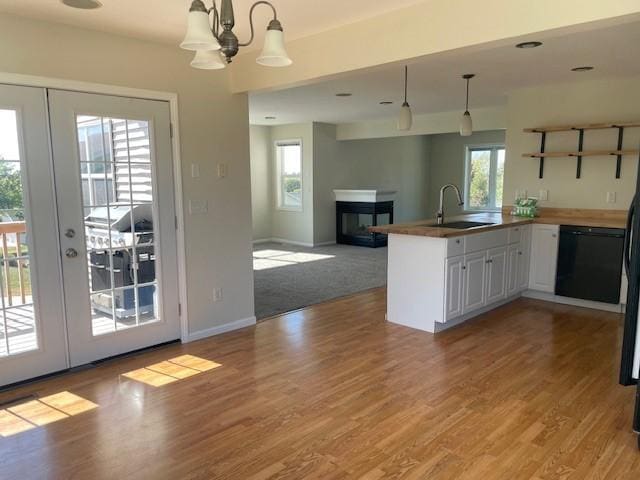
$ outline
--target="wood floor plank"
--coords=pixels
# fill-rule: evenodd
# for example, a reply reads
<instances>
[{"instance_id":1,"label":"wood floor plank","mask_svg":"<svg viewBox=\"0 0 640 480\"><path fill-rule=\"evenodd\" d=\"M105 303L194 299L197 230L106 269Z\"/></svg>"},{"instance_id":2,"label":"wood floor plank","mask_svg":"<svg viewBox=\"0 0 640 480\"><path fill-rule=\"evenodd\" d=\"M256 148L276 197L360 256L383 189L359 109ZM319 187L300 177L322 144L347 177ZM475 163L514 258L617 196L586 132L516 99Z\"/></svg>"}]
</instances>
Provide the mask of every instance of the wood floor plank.
<instances>
[{"instance_id":1,"label":"wood floor plank","mask_svg":"<svg viewBox=\"0 0 640 480\"><path fill-rule=\"evenodd\" d=\"M617 384L622 315L520 298L459 327L436 336L385 322L385 290L378 289L273 318L253 327L184 345L172 345L1 393L0 402L32 394L37 399L0 410L0 479L250 479L372 479L575 480L598 479L627 480L640 478L640 457L631 428L634 391ZM32 422L20 418L31 411Z\"/></svg>"}]
</instances>

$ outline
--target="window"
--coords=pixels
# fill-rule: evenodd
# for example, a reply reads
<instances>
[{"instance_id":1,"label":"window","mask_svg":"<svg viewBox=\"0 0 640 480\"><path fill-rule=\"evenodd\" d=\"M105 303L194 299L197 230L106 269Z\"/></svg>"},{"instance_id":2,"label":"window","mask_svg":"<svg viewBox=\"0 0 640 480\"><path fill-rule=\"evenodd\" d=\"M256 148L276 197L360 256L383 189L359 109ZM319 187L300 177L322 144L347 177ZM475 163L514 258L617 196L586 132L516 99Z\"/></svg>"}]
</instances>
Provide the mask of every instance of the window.
<instances>
[{"instance_id":1,"label":"window","mask_svg":"<svg viewBox=\"0 0 640 480\"><path fill-rule=\"evenodd\" d=\"M503 191L505 150L504 145L492 145L488 146L466 146L465 210L497 211L501 209L503 201Z\"/></svg>"},{"instance_id":2,"label":"window","mask_svg":"<svg viewBox=\"0 0 640 480\"><path fill-rule=\"evenodd\" d=\"M288 210L302 210L302 148L301 141L297 140L293 141L279 141L275 143L276 151L278 192L278 208Z\"/></svg>"}]
</instances>

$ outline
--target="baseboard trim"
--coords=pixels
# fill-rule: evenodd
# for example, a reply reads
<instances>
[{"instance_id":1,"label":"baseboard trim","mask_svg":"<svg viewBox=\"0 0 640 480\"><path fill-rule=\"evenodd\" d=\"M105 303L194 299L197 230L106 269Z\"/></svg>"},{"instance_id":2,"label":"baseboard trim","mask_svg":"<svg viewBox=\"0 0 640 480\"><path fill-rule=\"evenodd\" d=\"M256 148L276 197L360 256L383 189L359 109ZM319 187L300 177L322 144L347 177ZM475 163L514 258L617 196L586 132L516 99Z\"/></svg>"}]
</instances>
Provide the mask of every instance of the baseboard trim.
<instances>
[{"instance_id":1,"label":"baseboard trim","mask_svg":"<svg viewBox=\"0 0 640 480\"><path fill-rule=\"evenodd\" d=\"M481 315L497 308L513 301L520 297L522 293L518 293L500 300L496 302L455 318L449 320L445 323L435 322L434 333L438 333L459 325L477 316Z\"/></svg>"},{"instance_id":2,"label":"baseboard trim","mask_svg":"<svg viewBox=\"0 0 640 480\"><path fill-rule=\"evenodd\" d=\"M271 238L265 238L263 239L255 239L251 242L254 244L257 244L273 242Z\"/></svg>"},{"instance_id":3,"label":"baseboard trim","mask_svg":"<svg viewBox=\"0 0 640 480\"><path fill-rule=\"evenodd\" d=\"M183 343L187 343L213 336L218 335L243 328L256 325L256 316L238 320L221 325L198 331L188 334L187 338L183 339Z\"/></svg>"},{"instance_id":4,"label":"baseboard trim","mask_svg":"<svg viewBox=\"0 0 640 480\"><path fill-rule=\"evenodd\" d=\"M523 298L524 297L553 302L563 304L612 312L619 313L624 313L624 308L622 304L610 304L594 301L585 300L559 296L552 293L532 290L527 290L522 293Z\"/></svg>"},{"instance_id":5,"label":"baseboard trim","mask_svg":"<svg viewBox=\"0 0 640 480\"><path fill-rule=\"evenodd\" d=\"M325 246L336 245L336 241L335 240L333 241L328 241L315 243L314 246L318 247L321 246Z\"/></svg>"},{"instance_id":6,"label":"baseboard trim","mask_svg":"<svg viewBox=\"0 0 640 480\"><path fill-rule=\"evenodd\" d=\"M295 241L281 238L279 238L275 237L271 239L272 242L286 244L291 244L291 245L307 247L311 248L315 245L312 243Z\"/></svg>"}]
</instances>

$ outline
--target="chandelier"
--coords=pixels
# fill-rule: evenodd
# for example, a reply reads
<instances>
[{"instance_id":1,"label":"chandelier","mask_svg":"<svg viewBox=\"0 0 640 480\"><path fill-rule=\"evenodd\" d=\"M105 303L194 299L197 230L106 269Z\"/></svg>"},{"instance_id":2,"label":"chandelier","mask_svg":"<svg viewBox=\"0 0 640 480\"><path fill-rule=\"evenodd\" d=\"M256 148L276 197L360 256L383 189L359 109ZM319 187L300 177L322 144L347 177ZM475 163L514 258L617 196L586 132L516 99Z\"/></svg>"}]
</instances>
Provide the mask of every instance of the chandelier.
<instances>
[{"instance_id":1,"label":"chandelier","mask_svg":"<svg viewBox=\"0 0 640 480\"><path fill-rule=\"evenodd\" d=\"M216 0L213 0L213 6L208 10L202 0L193 0L189 10L186 35L179 47L197 52L191 64L194 68L209 69L219 69L230 63L241 47L250 45L254 39L253 11L259 5L265 5L271 8L274 17L268 24L262 52L255 61L261 65L273 67L281 67L291 65L292 61L286 53L282 25L278 19L275 8L270 2L262 0L255 2L249 10L250 38L246 43L241 43L233 31L235 23L232 0L221 0L220 10L216 6Z\"/></svg>"}]
</instances>

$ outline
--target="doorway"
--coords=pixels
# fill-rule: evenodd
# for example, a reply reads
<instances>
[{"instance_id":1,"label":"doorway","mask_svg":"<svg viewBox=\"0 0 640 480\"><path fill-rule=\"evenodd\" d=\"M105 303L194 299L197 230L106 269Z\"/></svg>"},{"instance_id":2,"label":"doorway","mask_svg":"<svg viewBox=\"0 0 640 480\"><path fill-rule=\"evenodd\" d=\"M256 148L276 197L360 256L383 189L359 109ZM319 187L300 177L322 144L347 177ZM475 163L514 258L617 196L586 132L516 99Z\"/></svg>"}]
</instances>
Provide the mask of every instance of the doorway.
<instances>
[{"instance_id":1,"label":"doorway","mask_svg":"<svg viewBox=\"0 0 640 480\"><path fill-rule=\"evenodd\" d=\"M177 247L169 104L163 101L148 100L29 87L0 85L0 197L2 263L1 268L2 315L0 319L0 386L179 338Z\"/></svg>"}]
</instances>

